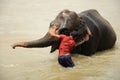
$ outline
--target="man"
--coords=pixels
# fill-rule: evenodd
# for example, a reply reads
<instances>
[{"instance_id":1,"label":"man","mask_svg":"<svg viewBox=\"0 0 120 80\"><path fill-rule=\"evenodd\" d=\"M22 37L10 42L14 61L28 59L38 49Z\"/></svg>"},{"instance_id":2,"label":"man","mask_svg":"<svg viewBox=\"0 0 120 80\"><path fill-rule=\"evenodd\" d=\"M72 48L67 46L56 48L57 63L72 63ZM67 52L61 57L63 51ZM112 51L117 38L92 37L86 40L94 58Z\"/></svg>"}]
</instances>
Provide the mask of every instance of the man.
<instances>
[{"instance_id":1,"label":"man","mask_svg":"<svg viewBox=\"0 0 120 80\"><path fill-rule=\"evenodd\" d=\"M50 35L56 38L59 38L61 40L59 48L58 60L59 64L63 66L64 67L73 67L74 65L74 64L71 58L70 53L71 49L75 46L75 42L72 36L70 34L69 36L69 31L66 29L62 30L62 31L59 36L59 34L56 34L56 32L58 28L55 24L54 26L53 25L49 31L50 34L52 34Z\"/></svg>"}]
</instances>

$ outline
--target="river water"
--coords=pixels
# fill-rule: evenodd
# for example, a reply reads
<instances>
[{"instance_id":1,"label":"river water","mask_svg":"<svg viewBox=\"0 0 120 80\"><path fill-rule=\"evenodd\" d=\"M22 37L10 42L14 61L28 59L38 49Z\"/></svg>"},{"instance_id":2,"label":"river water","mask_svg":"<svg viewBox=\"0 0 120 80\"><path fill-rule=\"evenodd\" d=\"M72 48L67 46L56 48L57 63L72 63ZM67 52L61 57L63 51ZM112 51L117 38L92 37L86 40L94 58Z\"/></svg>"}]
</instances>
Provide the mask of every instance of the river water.
<instances>
[{"instance_id":1,"label":"river water","mask_svg":"<svg viewBox=\"0 0 120 80\"><path fill-rule=\"evenodd\" d=\"M119 17L120 11L119 0L0 0L0 80L119 80L120 78L120 26ZM37 39L42 37L48 30L49 24L56 16L62 9L69 9L77 12L78 13L85 10L92 9L97 9L103 17L107 19L112 25L115 31L117 36L117 40L115 45L114 48L100 52L96 52L96 54L92 56L73 55L73 59L76 65L74 68L64 68L59 65L57 61L57 52L59 51L56 51L52 54L50 54L50 47L44 48L34 48L30 49L24 48L16 48L15 50L10 47L14 43L24 41L29 41Z\"/></svg>"}]
</instances>

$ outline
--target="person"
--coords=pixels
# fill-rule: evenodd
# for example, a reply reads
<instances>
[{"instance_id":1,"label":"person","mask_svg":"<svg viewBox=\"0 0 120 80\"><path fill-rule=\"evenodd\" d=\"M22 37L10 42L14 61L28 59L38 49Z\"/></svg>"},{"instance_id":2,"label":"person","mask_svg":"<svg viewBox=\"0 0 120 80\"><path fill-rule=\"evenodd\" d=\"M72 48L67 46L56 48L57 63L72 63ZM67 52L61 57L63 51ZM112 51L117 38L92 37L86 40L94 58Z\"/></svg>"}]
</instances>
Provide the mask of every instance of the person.
<instances>
[{"instance_id":1,"label":"person","mask_svg":"<svg viewBox=\"0 0 120 80\"><path fill-rule=\"evenodd\" d=\"M89 40L89 35L90 37L91 33L88 28L86 29L88 30L82 32L81 30L81 33L79 32L80 33L79 36L79 37L83 37L82 39L83 40L79 40L77 43L75 40L76 35L77 37L78 32L77 31L73 31L71 34L68 29L64 28L64 30L63 28L61 32L60 30L60 34L58 34L56 33L58 29L57 25L54 24L49 30L49 32L51 35L52 36L56 38L59 38L61 40L59 48L58 60L59 64L63 66L64 67L74 67L75 65L71 57L70 53L73 47L77 46L83 43L84 43L84 42ZM83 32L85 33L85 35L80 35L84 33ZM84 38L83 36L85 36Z\"/></svg>"},{"instance_id":2,"label":"person","mask_svg":"<svg viewBox=\"0 0 120 80\"><path fill-rule=\"evenodd\" d=\"M72 60L70 53L70 50L73 49L71 48L75 46L75 42L72 36L70 34L69 36L69 31L66 29L62 30L60 34L57 34L56 32L58 28L55 24L54 27L53 25L49 31L50 34L52 34L50 35L56 38L59 38L61 40L59 48L58 60L59 64L63 66L64 67L74 67L75 65L73 61Z\"/></svg>"}]
</instances>

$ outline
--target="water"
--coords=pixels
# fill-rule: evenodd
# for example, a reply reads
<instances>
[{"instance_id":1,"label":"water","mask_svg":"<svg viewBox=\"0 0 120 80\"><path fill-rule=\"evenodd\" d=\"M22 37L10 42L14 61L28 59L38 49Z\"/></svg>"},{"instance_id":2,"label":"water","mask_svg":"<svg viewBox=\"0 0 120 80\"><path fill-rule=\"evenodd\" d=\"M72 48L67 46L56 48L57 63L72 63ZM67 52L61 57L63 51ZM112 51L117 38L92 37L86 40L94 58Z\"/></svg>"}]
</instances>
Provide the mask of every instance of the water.
<instances>
[{"instance_id":1,"label":"water","mask_svg":"<svg viewBox=\"0 0 120 80\"><path fill-rule=\"evenodd\" d=\"M0 0L0 80L119 80L120 78L120 53L119 55L120 49L120 35L119 31L120 31L119 15L120 11L119 0L91 0L93 1L87 0L77 0L79 1L71 0L58 0L60 1L52 0L4 0ZM45 48L28 49L24 48L16 48L14 51L11 47L12 44L16 42L24 41L28 41L40 38L48 31L49 24L61 10L66 9L74 10L75 11L79 13L80 12L92 8L97 9L100 13L103 16L111 23L117 35L117 41L115 47L112 49L100 52L98 52L94 55L90 57L79 55L73 55L73 59L76 65L74 68L64 68L59 65L57 61L57 51L52 54L49 53L51 47Z\"/></svg>"}]
</instances>

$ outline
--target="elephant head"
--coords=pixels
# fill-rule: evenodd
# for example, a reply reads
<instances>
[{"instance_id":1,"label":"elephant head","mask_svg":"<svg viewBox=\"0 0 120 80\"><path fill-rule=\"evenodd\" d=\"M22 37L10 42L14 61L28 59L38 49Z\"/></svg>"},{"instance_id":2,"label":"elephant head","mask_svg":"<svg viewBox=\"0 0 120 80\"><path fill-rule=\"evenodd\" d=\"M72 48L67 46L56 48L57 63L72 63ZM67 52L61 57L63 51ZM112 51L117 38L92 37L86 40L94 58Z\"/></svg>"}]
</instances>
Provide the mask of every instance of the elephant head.
<instances>
[{"instance_id":1,"label":"elephant head","mask_svg":"<svg viewBox=\"0 0 120 80\"><path fill-rule=\"evenodd\" d=\"M81 29L85 26L84 24L84 20L83 22L79 15L76 13L77 12L66 10L64 10L60 12L57 16L50 24L50 25L49 29L53 27L55 25L57 25L59 27L57 31L58 35L59 34L65 29L69 30L69 34L74 31L78 31L78 33L84 32L85 31ZM54 50L58 49L60 42L60 40L52 37L48 32L44 37L36 41L30 42L28 47L34 47L32 46L36 47L34 46L39 47L44 47L51 46L51 52L56 51Z\"/></svg>"},{"instance_id":2,"label":"elephant head","mask_svg":"<svg viewBox=\"0 0 120 80\"><path fill-rule=\"evenodd\" d=\"M78 30L81 29L85 26L84 23L84 22L80 16L78 16L78 14L76 12L67 10L64 10L60 12L55 19L56 20L54 20L50 23L50 27L49 27L50 29L53 25L57 25L59 28L57 32L59 33L57 34L61 34L61 32L65 29L69 30L69 33L72 33L74 31L79 31L78 33L82 32L84 32L80 30L80 31ZM57 40L53 43L55 44L50 45L52 46L51 51L52 52L56 50L59 46L60 42L60 40Z\"/></svg>"}]
</instances>

